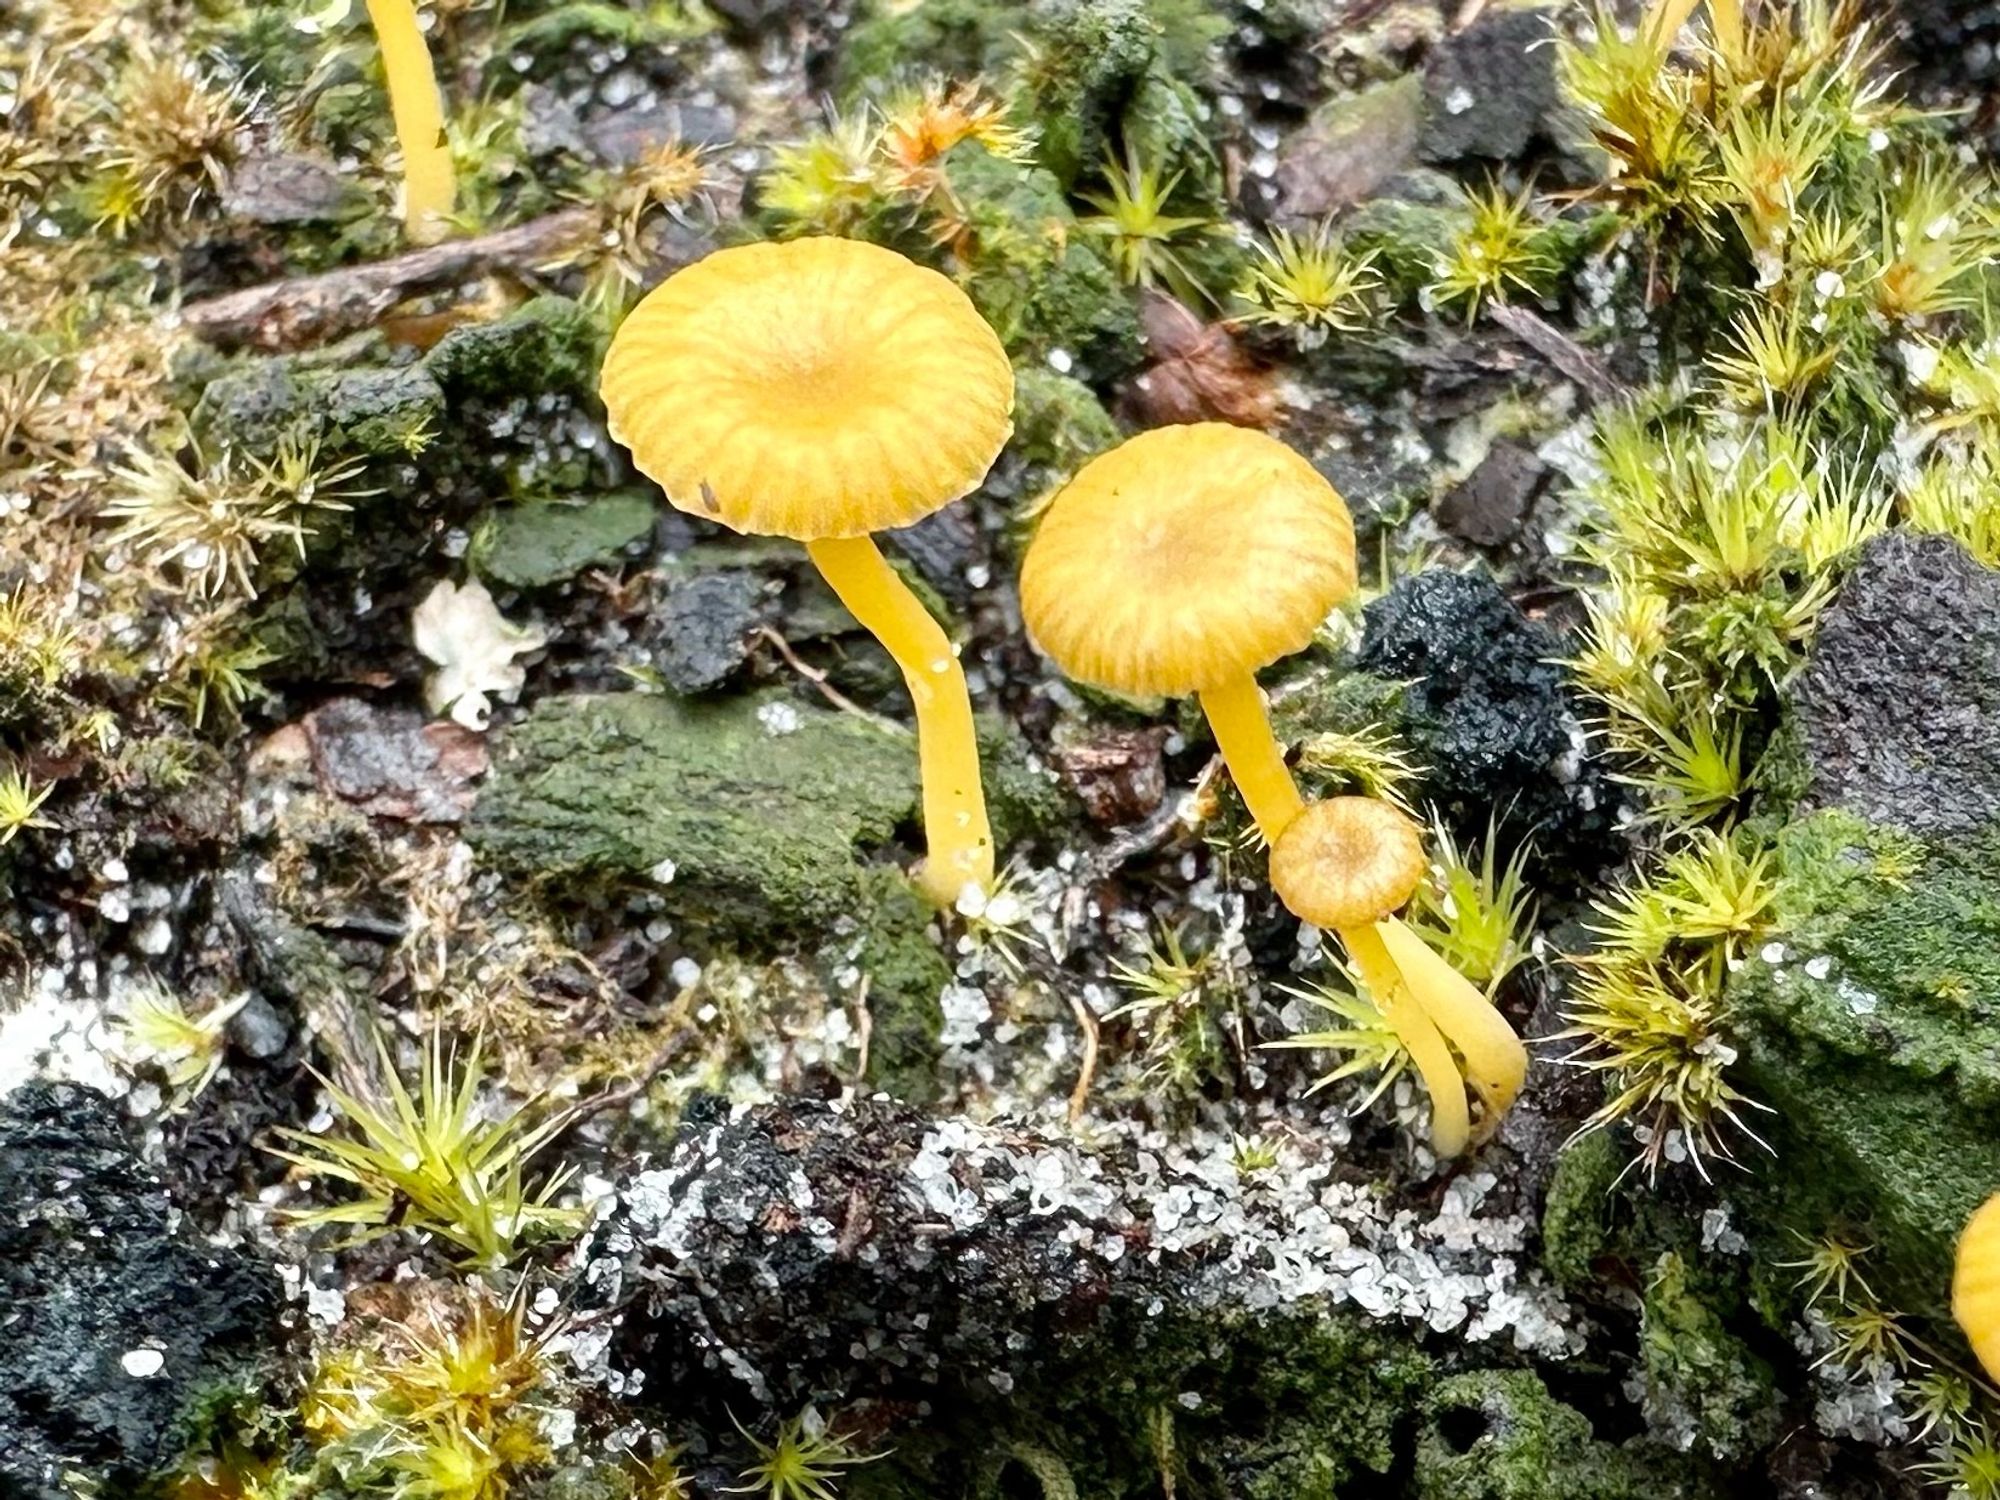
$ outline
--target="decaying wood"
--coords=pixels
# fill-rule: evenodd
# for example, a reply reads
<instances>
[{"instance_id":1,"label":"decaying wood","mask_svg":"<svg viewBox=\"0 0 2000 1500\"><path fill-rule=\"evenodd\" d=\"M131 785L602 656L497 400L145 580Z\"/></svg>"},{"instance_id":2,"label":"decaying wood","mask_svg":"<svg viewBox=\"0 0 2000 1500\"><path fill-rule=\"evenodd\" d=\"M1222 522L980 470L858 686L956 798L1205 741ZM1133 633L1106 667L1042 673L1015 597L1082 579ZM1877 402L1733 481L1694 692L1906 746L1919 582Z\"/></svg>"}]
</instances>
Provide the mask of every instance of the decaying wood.
<instances>
[{"instance_id":1,"label":"decaying wood","mask_svg":"<svg viewBox=\"0 0 2000 1500\"><path fill-rule=\"evenodd\" d=\"M501 269L534 269L575 245L592 231L597 218L592 210L580 207L560 211L500 231L415 250L385 260L267 284L188 304L180 310L184 325L196 335L222 348L281 352L307 347L374 326L397 302Z\"/></svg>"}]
</instances>

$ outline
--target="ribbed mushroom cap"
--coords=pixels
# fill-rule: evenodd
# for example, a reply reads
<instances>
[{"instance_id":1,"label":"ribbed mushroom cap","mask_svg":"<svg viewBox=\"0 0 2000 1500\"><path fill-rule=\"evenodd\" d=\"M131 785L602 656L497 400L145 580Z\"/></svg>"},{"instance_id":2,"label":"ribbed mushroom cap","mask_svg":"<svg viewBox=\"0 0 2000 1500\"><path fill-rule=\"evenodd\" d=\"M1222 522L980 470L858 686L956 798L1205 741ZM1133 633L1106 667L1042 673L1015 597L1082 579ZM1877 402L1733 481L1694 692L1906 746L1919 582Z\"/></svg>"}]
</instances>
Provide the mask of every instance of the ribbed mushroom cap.
<instances>
[{"instance_id":1,"label":"ribbed mushroom cap","mask_svg":"<svg viewBox=\"0 0 2000 1500\"><path fill-rule=\"evenodd\" d=\"M1958 1243L1952 1291L1952 1312L1988 1376L2000 1380L2000 1194L1994 1195L1976 1211L1963 1229Z\"/></svg>"},{"instance_id":2,"label":"ribbed mushroom cap","mask_svg":"<svg viewBox=\"0 0 2000 1500\"><path fill-rule=\"evenodd\" d=\"M1013 373L1002 344L962 291L947 278L877 245L829 237L726 248L674 274L633 309L612 341L600 380L611 432L677 507L739 531L808 540L857 536L914 523L977 487L1012 432Z\"/></svg>"},{"instance_id":3,"label":"ribbed mushroom cap","mask_svg":"<svg viewBox=\"0 0 2000 1500\"><path fill-rule=\"evenodd\" d=\"M1140 434L1087 464L1049 506L1026 557L1020 581L1023 617L1040 647L1072 678L1127 694L1180 696L1223 684L1303 648L1332 608L1355 589L1356 571L1352 521L1337 492L1301 455L1267 435L1224 423L1163 427Z\"/></svg>"},{"instance_id":4,"label":"ribbed mushroom cap","mask_svg":"<svg viewBox=\"0 0 2000 1500\"><path fill-rule=\"evenodd\" d=\"M1345 796L1310 804L1285 830L1270 853L1270 879L1281 899L1292 913L1320 928L1336 929L1364 927L1388 917L1406 903L1424 874L1426 864L1417 827L1408 817L1381 799Z\"/></svg>"}]
</instances>

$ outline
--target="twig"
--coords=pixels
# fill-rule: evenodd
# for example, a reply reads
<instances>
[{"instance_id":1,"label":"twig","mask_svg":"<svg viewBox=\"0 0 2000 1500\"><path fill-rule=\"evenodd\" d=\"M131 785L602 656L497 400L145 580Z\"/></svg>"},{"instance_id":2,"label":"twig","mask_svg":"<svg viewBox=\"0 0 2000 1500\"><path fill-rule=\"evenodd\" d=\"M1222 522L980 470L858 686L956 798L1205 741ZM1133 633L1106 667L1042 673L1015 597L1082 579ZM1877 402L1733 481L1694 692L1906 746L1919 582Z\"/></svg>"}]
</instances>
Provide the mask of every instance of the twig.
<instances>
[{"instance_id":1,"label":"twig","mask_svg":"<svg viewBox=\"0 0 2000 1500\"><path fill-rule=\"evenodd\" d=\"M872 1037L872 1014L867 1003L871 976L863 975L854 1003L858 1049L858 1057L854 1072L852 1088L857 1094L867 1075Z\"/></svg>"},{"instance_id":2,"label":"twig","mask_svg":"<svg viewBox=\"0 0 2000 1500\"><path fill-rule=\"evenodd\" d=\"M811 666L798 657L784 637L770 625L759 625L752 637L769 643L790 667L819 691L835 708L863 719L901 738L910 738L913 732L906 726L864 708L832 686L825 671Z\"/></svg>"},{"instance_id":3,"label":"twig","mask_svg":"<svg viewBox=\"0 0 2000 1500\"><path fill-rule=\"evenodd\" d=\"M640 1095L665 1068L687 1039L688 1029L686 1022L699 987L691 984L679 994L662 1019L667 1037L629 1081L571 1106L548 1133L551 1139L567 1132L605 1110L623 1105Z\"/></svg>"},{"instance_id":4,"label":"twig","mask_svg":"<svg viewBox=\"0 0 2000 1500\"><path fill-rule=\"evenodd\" d=\"M1099 1028L1097 1019L1076 991L1070 990L1068 997L1071 1008L1084 1035L1084 1055L1078 1079L1069 1100L1068 1121L1072 1129L1081 1122L1098 1062L1099 1044Z\"/></svg>"},{"instance_id":5,"label":"twig","mask_svg":"<svg viewBox=\"0 0 2000 1500\"><path fill-rule=\"evenodd\" d=\"M187 304L180 310L184 325L206 341L228 349L247 347L273 353L306 347L376 325L389 310L408 297L502 269L531 269L546 263L587 236L597 221L594 209L579 207L562 210L503 230L416 250L385 260L267 284Z\"/></svg>"},{"instance_id":6,"label":"twig","mask_svg":"<svg viewBox=\"0 0 2000 1500\"><path fill-rule=\"evenodd\" d=\"M1627 392L1602 360L1528 309L1497 301L1491 304L1491 315L1495 321L1582 388L1593 404L1616 400Z\"/></svg>"}]
</instances>

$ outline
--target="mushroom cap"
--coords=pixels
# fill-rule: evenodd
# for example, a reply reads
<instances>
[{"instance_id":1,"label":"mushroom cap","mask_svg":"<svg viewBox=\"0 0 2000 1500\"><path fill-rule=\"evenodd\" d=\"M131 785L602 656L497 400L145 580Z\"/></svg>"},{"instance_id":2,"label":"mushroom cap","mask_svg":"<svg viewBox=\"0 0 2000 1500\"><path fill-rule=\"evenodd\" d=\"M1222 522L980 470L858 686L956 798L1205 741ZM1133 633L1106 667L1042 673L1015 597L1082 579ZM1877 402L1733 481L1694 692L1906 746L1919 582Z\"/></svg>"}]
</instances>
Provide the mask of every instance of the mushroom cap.
<instances>
[{"instance_id":1,"label":"mushroom cap","mask_svg":"<svg viewBox=\"0 0 2000 1500\"><path fill-rule=\"evenodd\" d=\"M858 536L914 523L976 488L1012 433L1013 371L999 338L956 284L892 251L860 241L825 237L725 248L674 274L642 300L614 335L599 382L612 433L677 508L744 532L809 540Z\"/></svg>"},{"instance_id":2,"label":"mushroom cap","mask_svg":"<svg viewBox=\"0 0 2000 1500\"><path fill-rule=\"evenodd\" d=\"M2000 1378L2000 1194L1993 1195L1973 1214L1961 1233L1957 1247L1952 1293L1952 1311L1968 1342L1989 1377Z\"/></svg>"},{"instance_id":3,"label":"mushroom cap","mask_svg":"<svg viewBox=\"0 0 2000 1500\"><path fill-rule=\"evenodd\" d=\"M1126 694L1179 696L1214 687L1304 648L1329 612L1356 587L1353 523L1337 491L1300 455L1269 435L1223 423L1161 427L1138 435L1087 464L1050 504L1024 561L1020 583L1024 619L1038 644L1070 677Z\"/></svg>"},{"instance_id":4,"label":"mushroom cap","mask_svg":"<svg viewBox=\"0 0 2000 1500\"><path fill-rule=\"evenodd\" d=\"M1386 918L1407 902L1427 869L1420 836L1414 821L1390 804L1377 798L1342 796L1311 804L1281 834L1270 855L1270 880L1289 911L1320 928L1341 929L1364 927Z\"/></svg>"}]
</instances>

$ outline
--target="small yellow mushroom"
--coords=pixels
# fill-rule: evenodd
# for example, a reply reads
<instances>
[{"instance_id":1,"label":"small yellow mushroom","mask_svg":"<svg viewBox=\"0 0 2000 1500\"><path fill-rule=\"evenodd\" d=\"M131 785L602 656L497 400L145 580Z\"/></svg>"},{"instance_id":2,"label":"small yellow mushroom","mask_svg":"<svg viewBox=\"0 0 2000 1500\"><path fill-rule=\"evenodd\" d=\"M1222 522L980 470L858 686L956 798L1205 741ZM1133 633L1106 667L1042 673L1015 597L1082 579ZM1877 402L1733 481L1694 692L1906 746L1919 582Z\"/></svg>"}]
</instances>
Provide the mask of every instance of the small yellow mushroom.
<instances>
[{"instance_id":1,"label":"small yellow mushroom","mask_svg":"<svg viewBox=\"0 0 2000 1500\"><path fill-rule=\"evenodd\" d=\"M600 380L611 431L678 508L738 531L800 540L833 590L899 663L916 709L928 855L920 882L934 901L951 905L969 885L990 889L995 864L968 689L951 640L884 560L869 533L913 524L977 488L1012 432L1013 374L1000 340L953 282L886 249L858 241L821 237L724 249L678 272L643 299L614 336Z\"/></svg>"},{"instance_id":2,"label":"small yellow mushroom","mask_svg":"<svg viewBox=\"0 0 2000 1500\"><path fill-rule=\"evenodd\" d=\"M1974 1212L1959 1236L1952 1290L1952 1313L1989 1378L2000 1381L2000 1193L1996 1193Z\"/></svg>"},{"instance_id":3,"label":"small yellow mushroom","mask_svg":"<svg viewBox=\"0 0 2000 1500\"><path fill-rule=\"evenodd\" d=\"M1482 1101L1489 1127L1501 1117L1519 1092L1526 1070L1526 1051L1506 1020L1480 992L1425 945L1394 913L1410 899L1426 868L1416 824L1386 801L1340 796L1308 807L1273 847L1270 870L1274 888L1290 910L1315 925L1336 931L1386 1018L1404 1040L1433 1100L1433 1143L1440 1156L1458 1155L1471 1138L1465 1085L1469 1082ZM1453 1062L1447 1041L1463 1061L1463 1070Z\"/></svg>"},{"instance_id":4,"label":"small yellow mushroom","mask_svg":"<svg viewBox=\"0 0 2000 1500\"><path fill-rule=\"evenodd\" d=\"M1338 494L1303 457L1270 436L1219 422L1158 428L1141 434L1087 464L1048 508L1024 563L1020 582L1023 613L1037 642L1070 676L1134 696L1199 696L1233 778L1266 840L1273 843L1304 806L1271 728L1255 672L1304 648L1332 609L1355 589L1353 523Z\"/></svg>"},{"instance_id":5,"label":"small yellow mushroom","mask_svg":"<svg viewBox=\"0 0 2000 1500\"><path fill-rule=\"evenodd\" d=\"M441 237L455 202L455 181L439 93L432 62L413 0L366 0L368 13L376 33L383 60L394 123L403 158L405 227L410 240L424 244Z\"/></svg>"},{"instance_id":6,"label":"small yellow mushroom","mask_svg":"<svg viewBox=\"0 0 2000 1500\"><path fill-rule=\"evenodd\" d=\"M1387 804L1352 797L1306 807L1271 728L1254 672L1306 646L1329 612L1354 590L1356 575L1352 522L1340 497L1306 460L1272 437L1219 423L1154 429L1091 461L1052 502L1028 551L1020 579L1024 619L1041 648L1073 678L1132 695L1198 695L1235 782L1272 851L1272 881L1297 916L1338 933L1434 1096L1433 1142L1441 1155L1457 1154L1471 1138L1467 1077L1486 1105L1489 1126L1512 1101L1525 1074L1525 1051L1502 1015L1394 916L1424 874L1422 846L1413 823Z\"/></svg>"}]
</instances>

